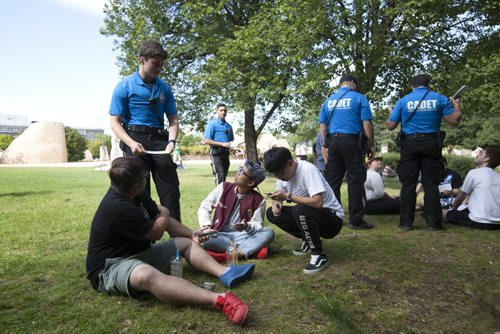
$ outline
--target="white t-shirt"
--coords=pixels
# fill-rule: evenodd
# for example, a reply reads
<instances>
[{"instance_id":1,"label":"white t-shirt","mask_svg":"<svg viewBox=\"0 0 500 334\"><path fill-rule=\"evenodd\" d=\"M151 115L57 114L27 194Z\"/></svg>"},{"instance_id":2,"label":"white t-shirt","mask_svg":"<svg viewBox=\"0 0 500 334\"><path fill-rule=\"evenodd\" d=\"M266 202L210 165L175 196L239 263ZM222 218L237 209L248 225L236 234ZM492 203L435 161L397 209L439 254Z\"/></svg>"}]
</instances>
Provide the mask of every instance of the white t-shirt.
<instances>
[{"instance_id":1,"label":"white t-shirt","mask_svg":"<svg viewBox=\"0 0 500 334\"><path fill-rule=\"evenodd\" d=\"M382 177L379 173L373 170L369 169L367 172L367 178L364 184L366 195L366 201L372 201L381 198L384 194L384 185Z\"/></svg>"},{"instance_id":2,"label":"white t-shirt","mask_svg":"<svg viewBox=\"0 0 500 334\"><path fill-rule=\"evenodd\" d=\"M322 194L323 198L323 208L329 208L333 209L339 218L344 218L344 212L340 204L336 198L331 188L317 167L310 163L304 160L299 160L296 172L292 179L288 181L277 180L276 188L283 190L296 196L309 197L318 194Z\"/></svg>"},{"instance_id":3,"label":"white t-shirt","mask_svg":"<svg viewBox=\"0 0 500 334\"><path fill-rule=\"evenodd\" d=\"M500 224L500 174L496 172L491 168L487 167L481 167L469 171L462 186L461 190L469 195L468 207L469 211L469 218L475 222L484 223Z\"/></svg>"}]
</instances>

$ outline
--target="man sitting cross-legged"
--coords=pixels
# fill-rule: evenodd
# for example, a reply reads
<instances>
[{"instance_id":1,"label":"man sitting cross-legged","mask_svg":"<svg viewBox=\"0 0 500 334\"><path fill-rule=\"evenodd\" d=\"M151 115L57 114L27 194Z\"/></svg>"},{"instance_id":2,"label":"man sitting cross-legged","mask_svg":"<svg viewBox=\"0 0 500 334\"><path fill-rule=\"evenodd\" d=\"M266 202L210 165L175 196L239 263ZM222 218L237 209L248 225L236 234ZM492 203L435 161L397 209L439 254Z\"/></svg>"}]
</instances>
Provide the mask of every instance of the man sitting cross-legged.
<instances>
[{"instance_id":1,"label":"man sitting cross-legged","mask_svg":"<svg viewBox=\"0 0 500 334\"><path fill-rule=\"evenodd\" d=\"M500 174L494 170L500 163L500 149L490 147L480 151L476 157L475 162L479 167L468 172L463 183L461 190L456 197L453 203L453 208L445 213L446 220L450 223L467 227L491 230L496 230L500 229ZM468 203L467 208L463 208L462 204L467 197Z\"/></svg>"},{"instance_id":2,"label":"man sitting cross-legged","mask_svg":"<svg viewBox=\"0 0 500 334\"><path fill-rule=\"evenodd\" d=\"M157 206L148 194L144 191L149 174L143 161L136 156L118 158L113 161L109 173L111 186L99 205L91 226L86 264L88 277L94 289L100 292L137 297L144 293L149 292L161 301L180 304L210 305L224 312L231 322L241 325L245 320L249 307L231 293L227 292L222 294L203 289L180 277L170 276L170 261L178 250L195 269L217 277L224 285L231 287L252 275L254 268L253 264L227 268L219 264L197 244L204 239L199 236L201 230L193 231L169 216L169 210L162 206ZM154 244L151 241L160 240L165 232L176 235L176 238Z\"/></svg>"},{"instance_id":3,"label":"man sitting cross-legged","mask_svg":"<svg viewBox=\"0 0 500 334\"><path fill-rule=\"evenodd\" d=\"M239 258L247 258L253 256L259 259L264 259L267 255L267 246L274 240L274 233L272 229L263 226L266 202L260 193L254 190L265 178L265 172L257 162L247 161L237 172L233 183L225 182L220 184L202 201L198 210L199 226L218 231L215 235L200 245L219 262L227 262L226 251L232 242L238 245L237 254ZM213 220L210 214L215 210Z\"/></svg>"}]
</instances>

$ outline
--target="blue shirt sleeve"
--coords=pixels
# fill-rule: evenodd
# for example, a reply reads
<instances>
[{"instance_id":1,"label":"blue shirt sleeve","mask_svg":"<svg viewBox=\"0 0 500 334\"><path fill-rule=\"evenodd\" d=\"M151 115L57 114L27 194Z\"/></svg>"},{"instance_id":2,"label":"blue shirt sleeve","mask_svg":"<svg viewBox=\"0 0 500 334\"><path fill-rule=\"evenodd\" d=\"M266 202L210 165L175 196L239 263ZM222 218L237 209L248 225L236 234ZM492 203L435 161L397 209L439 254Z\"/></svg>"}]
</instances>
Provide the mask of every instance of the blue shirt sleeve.
<instances>
[{"instance_id":1,"label":"blue shirt sleeve","mask_svg":"<svg viewBox=\"0 0 500 334\"><path fill-rule=\"evenodd\" d=\"M326 107L327 103L325 103L327 102L323 103L318 119L318 121L320 124L324 124L329 125L327 124L326 124L328 120L328 108Z\"/></svg>"},{"instance_id":2,"label":"blue shirt sleeve","mask_svg":"<svg viewBox=\"0 0 500 334\"><path fill-rule=\"evenodd\" d=\"M367 98L363 95L360 96L361 112L361 119L362 121L367 120L371 120L374 118L373 117L369 103Z\"/></svg>"},{"instance_id":3,"label":"blue shirt sleeve","mask_svg":"<svg viewBox=\"0 0 500 334\"><path fill-rule=\"evenodd\" d=\"M129 113L128 97L127 88L123 80L117 84L113 92L110 107L109 114L115 116L119 116L123 117L125 115Z\"/></svg>"},{"instance_id":4,"label":"blue shirt sleeve","mask_svg":"<svg viewBox=\"0 0 500 334\"><path fill-rule=\"evenodd\" d=\"M449 98L443 95L440 95L440 102L443 106L443 116L447 116L452 114L456 111L455 110Z\"/></svg>"},{"instance_id":5,"label":"blue shirt sleeve","mask_svg":"<svg viewBox=\"0 0 500 334\"><path fill-rule=\"evenodd\" d=\"M402 99L399 99L396 104L391 113L388 120L394 122L400 123L401 122L402 106Z\"/></svg>"},{"instance_id":6,"label":"blue shirt sleeve","mask_svg":"<svg viewBox=\"0 0 500 334\"><path fill-rule=\"evenodd\" d=\"M208 139L213 140L214 136L214 130L213 121L210 121L207 126L206 131L205 129L204 139Z\"/></svg>"}]
</instances>

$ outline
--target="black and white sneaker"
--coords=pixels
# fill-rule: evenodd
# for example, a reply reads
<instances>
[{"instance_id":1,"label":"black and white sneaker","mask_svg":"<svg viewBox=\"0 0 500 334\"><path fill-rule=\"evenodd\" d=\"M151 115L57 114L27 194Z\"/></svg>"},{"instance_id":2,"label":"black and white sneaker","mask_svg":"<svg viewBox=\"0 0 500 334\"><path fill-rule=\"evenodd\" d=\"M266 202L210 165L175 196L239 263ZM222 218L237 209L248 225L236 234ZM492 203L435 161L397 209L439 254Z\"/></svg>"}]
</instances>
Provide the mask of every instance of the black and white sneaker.
<instances>
[{"instance_id":1,"label":"black and white sneaker","mask_svg":"<svg viewBox=\"0 0 500 334\"><path fill-rule=\"evenodd\" d=\"M328 266L328 260L325 254L320 254L322 255L311 255L311 258L309 264L302 271L306 274L313 274L318 272L322 270Z\"/></svg>"},{"instance_id":2,"label":"black and white sneaker","mask_svg":"<svg viewBox=\"0 0 500 334\"><path fill-rule=\"evenodd\" d=\"M307 242L305 241L304 240L299 248L293 250L293 254L299 256L303 256L308 254L312 251L311 250Z\"/></svg>"}]
</instances>

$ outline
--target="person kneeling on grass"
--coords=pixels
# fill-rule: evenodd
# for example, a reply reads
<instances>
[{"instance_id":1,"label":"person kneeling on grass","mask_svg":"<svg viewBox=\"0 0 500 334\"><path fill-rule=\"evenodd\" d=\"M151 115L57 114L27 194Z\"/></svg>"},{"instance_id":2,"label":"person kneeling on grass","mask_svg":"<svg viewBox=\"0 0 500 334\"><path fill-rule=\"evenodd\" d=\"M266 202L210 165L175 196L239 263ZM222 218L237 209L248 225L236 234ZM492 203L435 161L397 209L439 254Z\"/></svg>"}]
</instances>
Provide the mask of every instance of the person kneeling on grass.
<instances>
[{"instance_id":1,"label":"person kneeling on grass","mask_svg":"<svg viewBox=\"0 0 500 334\"><path fill-rule=\"evenodd\" d=\"M99 205L91 226L86 263L87 274L93 288L100 292L127 295L135 298L149 292L161 301L179 304L210 305L224 312L231 322L243 325L248 312L248 306L230 292L220 294L201 288L182 278L170 275L170 261L178 250L194 268L217 277L226 286L230 288L253 274L254 264L226 267L219 264L197 244L205 239L199 236L202 230L193 231L170 216L169 210L162 206L158 206L144 190L149 174L144 163L139 157L119 157L113 161L109 173L111 186ZM152 241L160 240L165 232L178 236L173 239L153 244Z\"/></svg>"},{"instance_id":2,"label":"person kneeling on grass","mask_svg":"<svg viewBox=\"0 0 500 334\"><path fill-rule=\"evenodd\" d=\"M264 168L278 179L276 185L276 191L267 195L273 200L272 205L266 212L268 220L286 232L302 240L302 246L292 252L296 255L304 255L311 253L311 260L302 271L306 274L312 274L323 270L328 264L328 260L323 251L321 238L331 239L339 233L343 223L344 211L335 196L331 188L317 167L304 160L294 161L289 150L283 147L276 147L264 152ZM294 206L283 206L283 201L298 204Z\"/></svg>"},{"instance_id":3,"label":"person kneeling on grass","mask_svg":"<svg viewBox=\"0 0 500 334\"><path fill-rule=\"evenodd\" d=\"M267 246L274 240L274 233L272 229L263 226L266 202L261 194L254 190L265 178L265 173L263 169L257 162L247 161L237 172L233 183L225 182L221 183L202 201L198 211L199 224L202 228L211 229L218 232L212 237L200 245L219 262L227 262L226 251L232 242L238 246L237 253L239 258L247 258L254 256L259 259L266 259L268 251ZM213 220L210 215L215 208Z\"/></svg>"}]
</instances>

